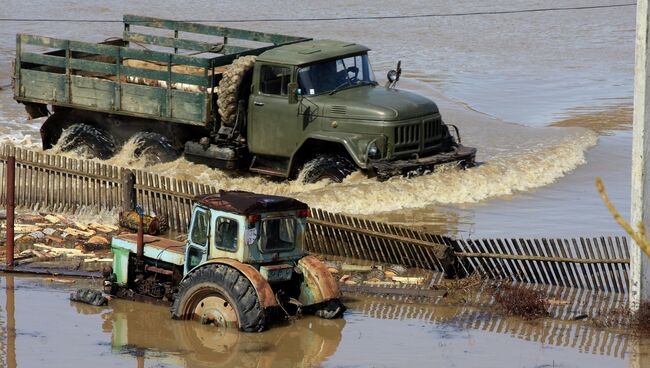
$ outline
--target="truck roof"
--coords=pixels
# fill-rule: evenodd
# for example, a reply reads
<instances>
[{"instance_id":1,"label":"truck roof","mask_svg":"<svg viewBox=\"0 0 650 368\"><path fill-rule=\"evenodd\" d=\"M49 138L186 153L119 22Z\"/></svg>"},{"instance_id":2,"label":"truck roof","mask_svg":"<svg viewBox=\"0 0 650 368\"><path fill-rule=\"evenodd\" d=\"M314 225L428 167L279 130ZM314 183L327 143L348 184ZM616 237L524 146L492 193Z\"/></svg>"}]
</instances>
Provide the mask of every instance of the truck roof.
<instances>
[{"instance_id":1,"label":"truck roof","mask_svg":"<svg viewBox=\"0 0 650 368\"><path fill-rule=\"evenodd\" d=\"M258 214L270 212L300 210L309 208L307 204L292 198L280 196L266 195L243 191L224 191L222 190L217 193L195 196L194 201L209 208L244 215Z\"/></svg>"},{"instance_id":2,"label":"truck roof","mask_svg":"<svg viewBox=\"0 0 650 368\"><path fill-rule=\"evenodd\" d=\"M266 62L296 65L304 65L323 60L331 59L341 56L365 52L370 51L367 47L359 44L341 41L329 40L311 40L281 46L268 50L258 56L258 60Z\"/></svg>"}]
</instances>

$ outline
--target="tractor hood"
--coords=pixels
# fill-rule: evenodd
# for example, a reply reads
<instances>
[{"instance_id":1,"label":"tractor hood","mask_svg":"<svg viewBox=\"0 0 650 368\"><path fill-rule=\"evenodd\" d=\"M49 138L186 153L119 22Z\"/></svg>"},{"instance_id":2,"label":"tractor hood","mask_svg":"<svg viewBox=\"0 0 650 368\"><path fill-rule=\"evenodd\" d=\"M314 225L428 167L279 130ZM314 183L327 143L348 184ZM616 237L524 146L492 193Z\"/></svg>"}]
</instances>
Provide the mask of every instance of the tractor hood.
<instances>
[{"instance_id":1,"label":"tractor hood","mask_svg":"<svg viewBox=\"0 0 650 368\"><path fill-rule=\"evenodd\" d=\"M390 121L409 119L432 114L438 112L438 106L432 101L419 95L406 91L393 89L377 86L359 86L341 90L332 95L326 94L312 98L322 109L322 116L333 118Z\"/></svg>"}]
</instances>

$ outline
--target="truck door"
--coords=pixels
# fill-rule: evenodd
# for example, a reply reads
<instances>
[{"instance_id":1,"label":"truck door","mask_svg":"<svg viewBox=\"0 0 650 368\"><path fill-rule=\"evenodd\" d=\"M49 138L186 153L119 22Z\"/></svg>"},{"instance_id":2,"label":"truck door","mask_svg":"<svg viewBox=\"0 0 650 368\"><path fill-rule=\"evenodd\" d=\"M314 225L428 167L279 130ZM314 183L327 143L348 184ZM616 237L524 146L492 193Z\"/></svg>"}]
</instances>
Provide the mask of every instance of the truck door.
<instances>
[{"instance_id":1,"label":"truck door","mask_svg":"<svg viewBox=\"0 0 650 368\"><path fill-rule=\"evenodd\" d=\"M288 104L288 84L291 83L293 67L277 65L258 64L254 67L260 69L254 74L258 80L254 80L252 94L249 100L249 119L247 133L250 152L256 155L265 155L289 158L295 149L298 142L298 104Z\"/></svg>"},{"instance_id":2,"label":"truck door","mask_svg":"<svg viewBox=\"0 0 650 368\"><path fill-rule=\"evenodd\" d=\"M195 207L194 211L192 215L192 219L185 258L184 272L186 275L188 271L201 264L207 260L210 234L210 211L201 207Z\"/></svg>"}]
</instances>

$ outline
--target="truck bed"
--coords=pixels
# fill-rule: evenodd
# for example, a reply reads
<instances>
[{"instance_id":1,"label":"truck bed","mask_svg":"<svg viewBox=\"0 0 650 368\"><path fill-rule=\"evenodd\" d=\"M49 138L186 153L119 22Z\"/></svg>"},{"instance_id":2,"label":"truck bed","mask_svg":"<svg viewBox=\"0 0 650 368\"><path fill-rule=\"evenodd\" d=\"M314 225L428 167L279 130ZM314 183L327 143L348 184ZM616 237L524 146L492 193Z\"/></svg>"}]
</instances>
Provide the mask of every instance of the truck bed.
<instances>
[{"instance_id":1,"label":"truck bed","mask_svg":"<svg viewBox=\"0 0 650 368\"><path fill-rule=\"evenodd\" d=\"M186 247L186 243L164 238L146 235L144 237L144 255L146 258L155 259L180 266L184 265L184 260ZM113 238L112 243L112 248L120 248L136 255L137 249L137 234L132 234L121 234Z\"/></svg>"},{"instance_id":2,"label":"truck bed","mask_svg":"<svg viewBox=\"0 0 650 368\"><path fill-rule=\"evenodd\" d=\"M192 125L204 126L216 120L216 98L213 93L221 78L221 72L236 58L243 55L258 55L267 50L283 44L304 41L304 38L178 21L130 15L125 15L123 37L96 44L48 37L20 34L16 37L16 55L14 75L14 97L18 102L68 107ZM185 37L193 36L199 39L179 38L179 31ZM162 36L166 31L172 36ZM237 42L246 44L241 46Z\"/></svg>"}]
</instances>

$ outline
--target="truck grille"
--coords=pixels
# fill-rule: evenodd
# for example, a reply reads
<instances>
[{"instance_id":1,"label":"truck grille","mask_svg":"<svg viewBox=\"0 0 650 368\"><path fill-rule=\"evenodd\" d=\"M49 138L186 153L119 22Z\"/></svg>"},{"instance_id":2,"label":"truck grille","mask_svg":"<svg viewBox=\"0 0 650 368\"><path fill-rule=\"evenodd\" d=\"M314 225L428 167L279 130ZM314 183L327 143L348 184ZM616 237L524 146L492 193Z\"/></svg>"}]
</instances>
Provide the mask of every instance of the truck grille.
<instances>
[{"instance_id":1,"label":"truck grille","mask_svg":"<svg viewBox=\"0 0 650 368\"><path fill-rule=\"evenodd\" d=\"M444 131L441 119L439 115L433 117L427 118L419 122L395 127L394 132L395 136L394 153L406 153L419 152L435 146L439 144Z\"/></svg>"}]
</instances>

